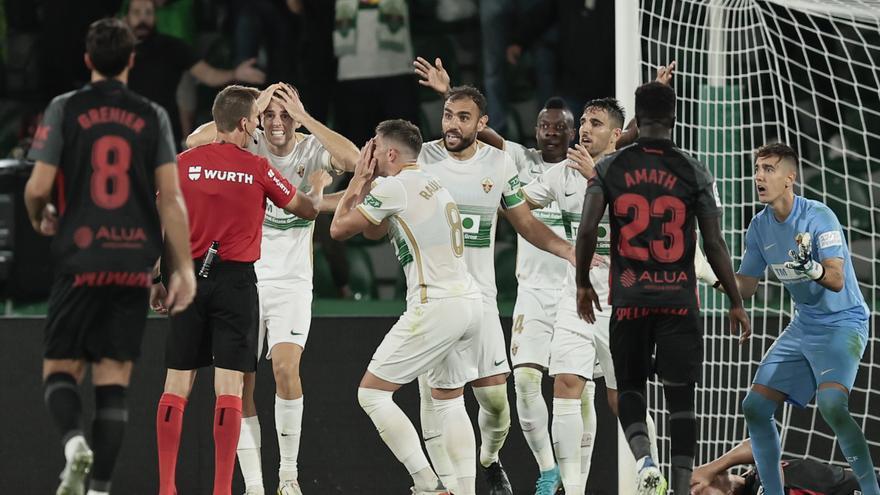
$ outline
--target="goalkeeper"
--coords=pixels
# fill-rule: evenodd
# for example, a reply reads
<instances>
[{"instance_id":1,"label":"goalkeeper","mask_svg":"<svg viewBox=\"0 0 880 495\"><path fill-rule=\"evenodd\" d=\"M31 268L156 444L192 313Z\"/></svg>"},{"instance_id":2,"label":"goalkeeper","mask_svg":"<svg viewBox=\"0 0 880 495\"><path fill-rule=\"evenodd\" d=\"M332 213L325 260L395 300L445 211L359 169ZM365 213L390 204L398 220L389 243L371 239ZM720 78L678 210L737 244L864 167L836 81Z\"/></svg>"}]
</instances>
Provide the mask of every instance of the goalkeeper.
<instances>
[{"instance_id":1,"label":"goalkeeper","mask_svg":"<svg viewBox=\"0 0 880 495\"><path fill-rule=\"evenodd\" d=\"M753 218L746 234L746 245L737 279L743 298L751 297L756 291L759 280L768 266L789 292L796 305L793 319L764 357L742 406L751 440L755 461L766 495L784 495L780 470L781 446L773 415L784 400L803 408L816 394L818 408L826 422L836 434L841 450L852 468L865 495L880 494L865 436L849 412L848 400L868 338L868 308L859 289L842 229L834 213L824 204L795 195L793 190L798 168L798 156L792 148L784 144L768 144L758 150L753 173L759 201L767 206Z\"/></svg>"}]
</instances>

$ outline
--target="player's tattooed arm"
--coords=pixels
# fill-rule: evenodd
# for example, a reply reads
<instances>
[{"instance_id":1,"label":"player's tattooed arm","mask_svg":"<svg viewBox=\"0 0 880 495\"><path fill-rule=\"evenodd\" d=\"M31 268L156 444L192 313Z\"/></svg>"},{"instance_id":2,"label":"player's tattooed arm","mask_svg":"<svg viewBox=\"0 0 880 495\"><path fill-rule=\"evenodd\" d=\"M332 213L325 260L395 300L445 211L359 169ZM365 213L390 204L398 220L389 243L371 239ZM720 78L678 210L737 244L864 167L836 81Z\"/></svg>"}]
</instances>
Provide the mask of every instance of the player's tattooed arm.
<instances>
[{"instance_id":1,"label":"player's tattooed arm","mask_svg":"<svg viewBox=\"0 0 880 495\"><path fill-rule=\"evenodd\" d=\"M43 235L50 236L57 232L58 222L57 211L51 201L51 196L57 172L57 167L38 160L33 169L30 177L25 187L25 203L31 223L35 231Z\"/></svg>"},{"instance_id":2,"label":"player's tattooed arm","mask_svg":"<svg viewBox=\"0 0 880 495\"><path fill-rule=\"evenodd\" d=\"M536 247L573 263L574 259L573 249L570 243L558 236L547 226L535 218L530 209L524 202L514 207L506 210L501 210L502 214L507 218L518 234Z\"/></svg>"}]
</instances>

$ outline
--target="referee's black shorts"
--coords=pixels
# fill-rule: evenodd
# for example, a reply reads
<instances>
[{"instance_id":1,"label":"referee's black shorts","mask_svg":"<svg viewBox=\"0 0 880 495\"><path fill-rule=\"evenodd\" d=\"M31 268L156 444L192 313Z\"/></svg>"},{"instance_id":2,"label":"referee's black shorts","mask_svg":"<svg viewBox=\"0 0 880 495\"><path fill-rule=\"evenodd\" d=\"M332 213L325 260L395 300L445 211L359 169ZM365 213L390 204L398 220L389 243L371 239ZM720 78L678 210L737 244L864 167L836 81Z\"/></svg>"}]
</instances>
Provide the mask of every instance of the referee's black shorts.
<instances>
[{"instance_id":1,"label":"referee's black shorts","mask_svg":"<svg viewBox=\"0 0 880 495\"><path fill-rule=\"evenodd\" d=\"M55 278L51 290L48 307L47 321L44 334L44 358L49 359L72 359L96 362L105 358L120 361L134 361L140 356L142 340L149 306L149 289L145 287L133 287L109 285L97 286L77 285L76 275L62 274Z\"/></svg>"},{"instance_id":2,"label":"referee's black shorts","mask_svg":"<svg viewBox=\"0 0 880 495\"><path fill-rule=\"evenodd\" d=\"M247 372L256 371L256 348L259 305L253 263L243 263L218 261L213 264L208 278L197 277L197 290L193 303L181 313L171 317L171 330L167 340L165 361L167 369L190 370L213 365L218 368Z\"/></svg>"},{"instance_id":3,"label":"referee's black shorts","mask_svg":"<svg viewBox=\"0 0 880 495\"><path fill-rule=\"evenodd\" d=\"M613 307L610 325L610 344L615 374L619 387L623 384L641 385L656 372L662 380L675 383L696 383L700 381L703 361L702 322L698 309ZM656 360L654 358L656 344Z\"/></svg>"}]
</instances>

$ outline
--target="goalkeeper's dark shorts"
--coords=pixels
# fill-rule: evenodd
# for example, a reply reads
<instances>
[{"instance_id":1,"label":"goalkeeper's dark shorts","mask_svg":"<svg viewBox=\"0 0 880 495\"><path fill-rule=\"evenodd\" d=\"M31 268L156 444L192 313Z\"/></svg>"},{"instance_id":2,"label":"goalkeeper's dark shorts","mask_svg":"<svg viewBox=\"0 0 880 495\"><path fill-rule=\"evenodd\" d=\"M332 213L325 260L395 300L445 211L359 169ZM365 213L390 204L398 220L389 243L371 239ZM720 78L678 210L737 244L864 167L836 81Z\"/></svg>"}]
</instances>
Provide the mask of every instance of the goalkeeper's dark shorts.
<instances>
[{"instance_id":1,"label":"goalkeeper's dark shorts","mask_svg":"<svg viewBox=\"0 0 880 495\"><path fill-rule=\"evenodd\" d=\"M610 323L610 346L619 389L624 389L628 385L639 386L656 373L664 381L676 383L696 383L700 381L703 359L702 322L698 310L686 308L648 308L614 307Z\"/></svg>"}]
</instances>

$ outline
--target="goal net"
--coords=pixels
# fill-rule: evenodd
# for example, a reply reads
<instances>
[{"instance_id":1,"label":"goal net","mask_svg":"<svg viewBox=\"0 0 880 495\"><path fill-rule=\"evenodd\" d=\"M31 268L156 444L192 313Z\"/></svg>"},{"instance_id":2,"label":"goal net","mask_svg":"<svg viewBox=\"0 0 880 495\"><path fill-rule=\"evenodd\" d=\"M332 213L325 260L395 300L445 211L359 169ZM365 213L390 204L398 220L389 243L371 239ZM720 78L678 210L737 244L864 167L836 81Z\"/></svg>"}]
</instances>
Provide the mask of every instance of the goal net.
<instances>
[{"instance_id":1,"label":"goal net","mask_svg":"<svg viewBox=\"0 0 880 495\"><path fill-rule=\"evenodd\" d=\"M679 146L704 162L715 175L724 208L722 226L736 269L740 264L745 231L752 216L764 206L757 204L752 180L753 150L766 142L781 141L790 144L802 155L796 192L825 203L835 211L844 228L861 289L871 309L873 333L880 318L880 135L880 3L854 0L642 0L639 8L642 81L652 80L657 67L676 59L678 66L673 84L679 97L674 138ZM726 297L702 285L700 294L705 310L705 359L703 379L696 396L699 427L698 464L712 460L748 436L740 406L760 361L792 315L792 304L779 282L769 275L761 284L757 296L746 303L755 328L751 342L741 347L728 333L725 320ZM808 458L845 465L834 437L814 405L804 409L786 407L778 416L785 456ZM880 340L872 333L851 398L851 410L868 438L875 463L880 462ZM648 403L657 422L662 452L669 453L669 435L661 388L653 382ZM661 455L668 470L668 455Z\"/></svg>"}]
</instances>

